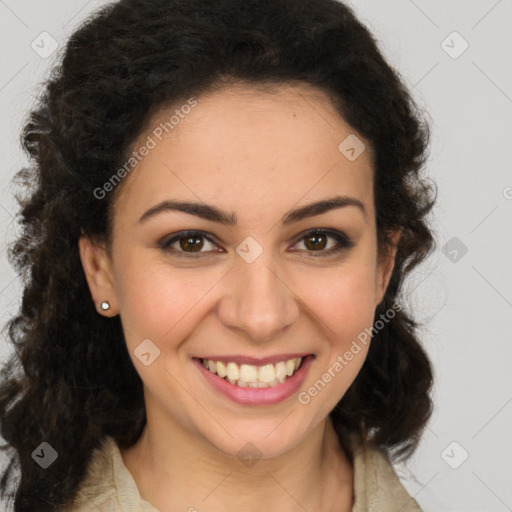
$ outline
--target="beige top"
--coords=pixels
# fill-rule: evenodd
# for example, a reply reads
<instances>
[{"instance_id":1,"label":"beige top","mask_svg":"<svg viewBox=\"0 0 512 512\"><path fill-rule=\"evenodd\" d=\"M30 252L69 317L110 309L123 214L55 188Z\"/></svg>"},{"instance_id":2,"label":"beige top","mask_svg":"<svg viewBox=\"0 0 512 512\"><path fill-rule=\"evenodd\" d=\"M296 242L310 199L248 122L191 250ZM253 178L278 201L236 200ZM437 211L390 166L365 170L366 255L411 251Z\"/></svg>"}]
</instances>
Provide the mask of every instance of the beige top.
<instances>
[{"instance_id":1,"label":"beige top","mask_svg":"<svg viewBox=\"0 0 512 512\"><path fill-rule=\"evenodd\" d=\"M67 512L161 512L141 497L132 475L125 466L117 444L113 438L107 437L102 448L94 452L87 474L73 505ZM353 444L354 489L354 505L351 512L422 512L418 504L406 491L388 460L380 451L372 447Z\"/></svg>"}]
</instances>

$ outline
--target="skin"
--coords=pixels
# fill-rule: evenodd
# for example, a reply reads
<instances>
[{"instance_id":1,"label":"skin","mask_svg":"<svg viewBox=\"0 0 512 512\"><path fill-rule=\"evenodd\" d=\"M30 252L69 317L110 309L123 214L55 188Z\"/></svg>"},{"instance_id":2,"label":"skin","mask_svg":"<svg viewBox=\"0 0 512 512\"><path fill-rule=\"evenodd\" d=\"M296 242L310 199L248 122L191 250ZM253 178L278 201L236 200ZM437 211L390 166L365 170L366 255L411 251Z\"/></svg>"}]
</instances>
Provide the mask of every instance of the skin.
<instances>
[{"instance_id":1,"label":"skin","mask_svg":"<svg viewBox=\"0 0 512 512\"><path fill-rule=\"evenodd\" d=\"M192 362L192 356L238 354L260 358L274 354L311 353L316 357L299 391L307 390L350 346L360 332L372 326L375 309L383 298L394 264L395 248L379 256L377 246L370 146L361 136L367 148L354 162L347 159L337 147L354 130L340 117L326 94L307 85L283 86L268 94L247 85L231 85L197 98L199 104L125 177L114 205L112 254L85 236L79 240L80 255L91 293L100 315L121 317L128 350L143 384L148 423L137 444L120 452L143 497L162 511L189 510L227 511L298 510L349 511L353 503L353 467L327 416L356 377L369 349L361 344L361 350L307 406L298 402L297 393L279 404L264 406L239 405L212 389ZM237 214L238 225L229 227L182 212L167 211L139 224L142 213L166 198L206 203ZM280 220L289 210L339 194L358 199L364 206L365 213L355 206L340 207L283 227ZM314 228L329 228L346 234L355 244L327 257L308 257L316 246L303 233ZM191 259L177 241L167 252L158 246L158 241L184 230L202 230L218 241L204 242L200 258ZM249 235L264 249L261 255L250 265L236 253L237 246ZM161 354L147 367L133 353L144 339L151 339ZM262 457L248 468L236 455L248 441L257 447ZM133 147L140 147L158 124L172 115L174 107L155 118ZM103 312L98 304L109 299L112 308ZM323 252L338 242L329 236Z\"/></svg>"}]
</instances>

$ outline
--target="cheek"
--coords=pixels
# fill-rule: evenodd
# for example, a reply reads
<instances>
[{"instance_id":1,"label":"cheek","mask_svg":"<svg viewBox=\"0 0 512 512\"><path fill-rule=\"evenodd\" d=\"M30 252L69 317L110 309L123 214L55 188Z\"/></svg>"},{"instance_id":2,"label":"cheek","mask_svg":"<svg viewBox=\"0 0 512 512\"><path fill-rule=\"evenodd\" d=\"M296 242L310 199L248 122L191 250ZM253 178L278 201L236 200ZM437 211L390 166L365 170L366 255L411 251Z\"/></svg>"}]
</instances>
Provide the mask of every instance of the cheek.
<instances>
[{"instance_id":1,"label":"cheek","mask_svg":"<svg viewBox=\"0 0 512 512\"><path fill-rule=\"evenodd\" d=\"M206 271L199 277L195 269L172 269L161 262L147 260L143 261L134 255L126 254L119 266L123 273L116 278L116 289L123 326L129 347L133 347L142 340L148 338L154 340L161 350L168 347L174 339L179 340L181 334L186 335L185 331L192 320L201 300L219 278Z\"/></svg>"},{"instance_id":2,"label":"cheek","mask_svg":"<svg viewBox=\"0 0 512 512\"><path fill-rule=\"evenodd\" d=\"M314 404L316 418L325 417L332 410L345 394L359 373L368 353L370 337L366 332L371 332L375 311L375 278L371 268L355 265L343 272L339 271L324 279L317 279L314 289L307 297L307 304L312 311L313 327L318 331L319 351L315 373L309 376L305 388L298 397L301 404Z\"/></svg>"},{"instance_id":3,"label":"cheek","mask_svg":"<svg viewBox=\"0 0 512 512\"><path fill-rule=\"evenodd\" d=\"M375 310L375 277L374 270L371 265L351 264L334 269L330 272L318 272L314 275L305 275L302 279L303 283L301 287L306 304L323 323L329 338L343 340L350 334L372 323Z\"/></svg>"},{"instance_id":4,"label":"cheek","mask_svg":"<svg viewBox=\"0 0 512 512\"><path fill-rule=\"evenodd\" d=\"M329 274L319 272L315 279L308 278L315 285L308 288L304 285L303 290L309 289L309 292L304 294L305 303L311 311L314 327L321 331L319 337L322 349L318 358L318 370L314 378L333 383L328 385L330 392L324 396L326 411L342 397L361 369L368 351L370 339L368 333L373 324L375 312L375 271L370 262L365 266L359 262L342 266ZM308 280L304 276L304 283Z\"/></svg>"}]
</instances>

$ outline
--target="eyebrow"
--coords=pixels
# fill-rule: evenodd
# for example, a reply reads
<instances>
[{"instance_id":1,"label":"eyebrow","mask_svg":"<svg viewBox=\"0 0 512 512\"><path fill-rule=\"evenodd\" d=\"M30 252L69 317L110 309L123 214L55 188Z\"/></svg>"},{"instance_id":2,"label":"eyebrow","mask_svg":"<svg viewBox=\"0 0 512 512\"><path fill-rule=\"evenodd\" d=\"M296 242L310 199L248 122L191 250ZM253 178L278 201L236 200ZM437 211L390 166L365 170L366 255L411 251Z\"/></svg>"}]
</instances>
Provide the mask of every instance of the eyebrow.
<instances>
[{"instance_id":1,"label":"eyebrow","mask_svg":"<svg viewBox=\"0 0 512 512\"><path fill-rule=\"evenodd\" d=\"M152 207L143 214L139 219L139 223L144 222L160 213L168 211L178 211L199 217L203 219L229 226L235 226L237 223L237 217L235 213L222 210L214 206L203 203L175 200L165 200ZM283 225L289 225L300 221L306 218L319 215L334 209L343 208L351 206L357 207L363 214L366 220L366 211L362 202L355 198L347 196L335 196L335 197L322 200L297 208L286 213L281 219Z\"/></svg>"}]
</instances>

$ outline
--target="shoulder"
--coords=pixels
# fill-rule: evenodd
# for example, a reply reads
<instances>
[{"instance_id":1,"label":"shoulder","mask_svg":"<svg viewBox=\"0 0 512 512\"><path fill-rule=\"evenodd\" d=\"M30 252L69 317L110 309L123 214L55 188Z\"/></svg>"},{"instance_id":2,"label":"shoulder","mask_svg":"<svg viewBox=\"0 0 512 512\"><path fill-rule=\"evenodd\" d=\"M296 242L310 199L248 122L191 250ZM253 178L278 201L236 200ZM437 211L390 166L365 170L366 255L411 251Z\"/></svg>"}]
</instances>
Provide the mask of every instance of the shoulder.
<instances>
[{"instance_id":1,"label":"shoulder","mask_svg":"<svg viewBox=\"0 0 512 512\"><path fill-rule=\"evenodd\" d=\"M116 447L114 438L106 437L98 448L93 451L88 467L86 476L81 485L72 505L61 512L118 512L121 508L118 497L118 491L114 472L113 457L114 451Z\"/></svg>"},{"instance_id":2,"label":"shoulder","mask_svg":"<svg viewBox=\"0 0 512 512\"><path fill-rule=\"evenodd\" d=\"M119 448L114 438L107 436L99 447L93 452L86 475L71 507L61 512L159 512L152 504L143 499L140 495L135 482L131 474L124 464Z\"/></svg>"},{"instance_id":3,"label":"shoulder","mask_svg":"<svg viewBox=\"0 0 512 512\"><path fill-rule=\"evenodd\" d=\"M350 447L353 455L354 479L354 491L355 501L352 512L395 512L399 510L403 512L421 512L419 505L409 494L402 484L391 463L385 454L371 442L353 437L350 443Z\"/></svg>"}]
</instances>

